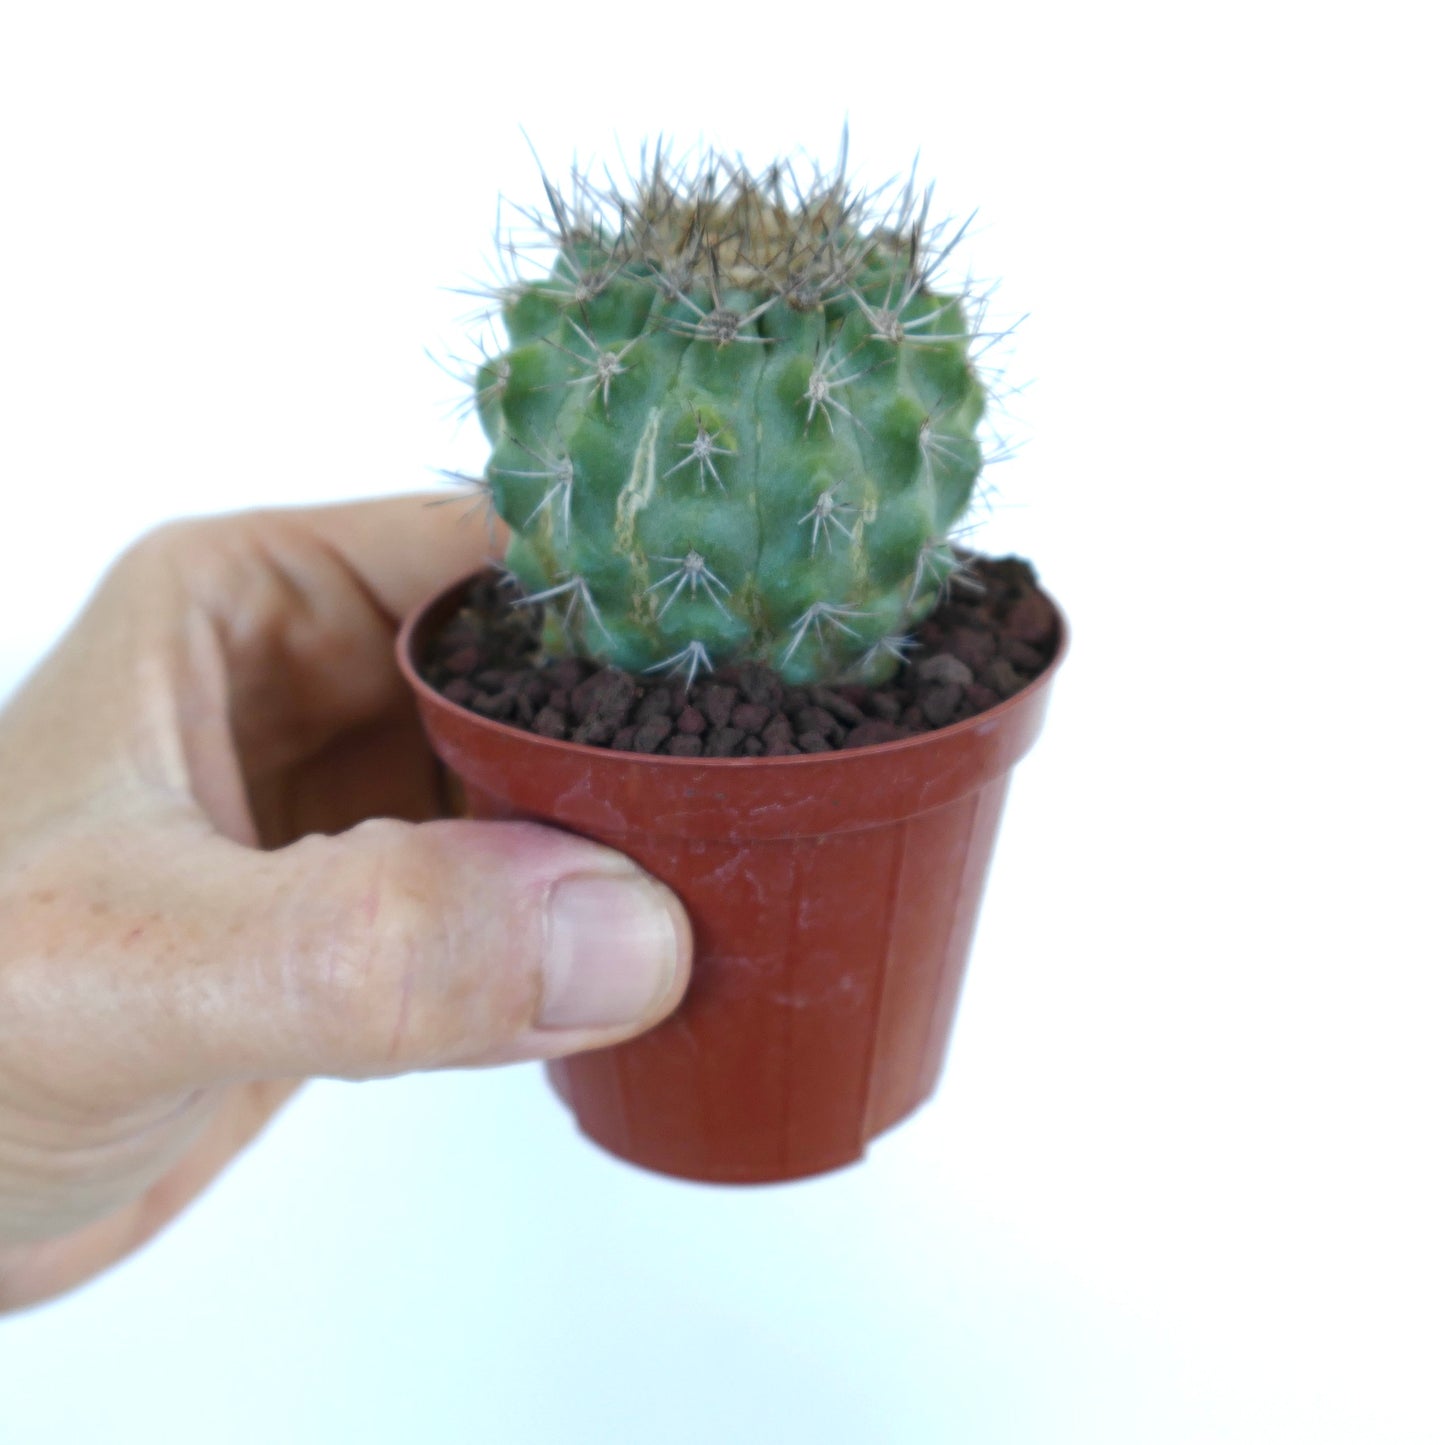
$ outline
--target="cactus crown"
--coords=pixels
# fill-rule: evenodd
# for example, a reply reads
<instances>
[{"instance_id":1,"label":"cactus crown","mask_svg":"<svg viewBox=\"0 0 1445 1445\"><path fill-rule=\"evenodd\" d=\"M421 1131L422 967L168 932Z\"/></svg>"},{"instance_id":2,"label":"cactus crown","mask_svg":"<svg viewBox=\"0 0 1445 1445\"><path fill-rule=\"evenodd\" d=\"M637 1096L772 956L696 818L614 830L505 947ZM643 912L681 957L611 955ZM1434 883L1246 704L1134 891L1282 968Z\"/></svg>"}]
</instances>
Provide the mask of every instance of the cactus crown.
<instances>
[{"instance_id":1,"label":"cactus crown","mask_svg":"<svg viewBox=\"0 0 1445 1445\"><path fill-rule=\"evenodd\" d=\"M537 276L520 274L533 248L513 238L503 246L512 274L488 294L508 341L475 370L474 399L493 451L481 484L512 531L506 565L525 602L546 608L545 644L634 672L676 670L689 679L730 659L759 658L793 681L882 680L899 664L911 629L932 610L958 563L949 539L967 511L983 461L976 435L986 397L971 351L977 334L967 295L938 289L939 272L967 229L929 223L930 192L907 181L884 207L846 182L846 144L836 174L801 180L792 164L776 162L758 175L710 151L693 167L674 165L659 146L628 185L599 187L574 170L571 199L544 177L548 209L530 214L548 258Z\"/></svg>"}]
</instances>

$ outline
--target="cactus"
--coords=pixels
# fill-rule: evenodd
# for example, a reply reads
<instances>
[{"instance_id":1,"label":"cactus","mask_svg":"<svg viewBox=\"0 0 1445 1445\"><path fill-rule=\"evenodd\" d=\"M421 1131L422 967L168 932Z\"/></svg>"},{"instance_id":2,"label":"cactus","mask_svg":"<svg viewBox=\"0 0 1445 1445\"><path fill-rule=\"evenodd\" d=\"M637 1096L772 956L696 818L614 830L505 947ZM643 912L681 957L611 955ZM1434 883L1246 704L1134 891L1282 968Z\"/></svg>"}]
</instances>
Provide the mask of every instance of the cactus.
<instances>
[{"instance_id":1,"label":"cactus","mask_svg":"<svg viewBox=\"0 0 1445 1445\"><path fill-rule=\"evenodd\" d=\"M493 450L481 484L512 533L505 564L526 602L545 607L544 645L634 673L676 671L691 680L724 662L756 658L794 682L886 679L960 564L949 539L969 508L983 460L977 434L987 395L971 353L977 332L966 293L937 289L940 270L965 231L928 224L929 197L909 180L886 209L847 186L846 146L836 174L802 184L786 162L756 175L711 153L685 171L657 150L625 188L598 189L574 171L572 200L544 178L549 212L535 214L551 259L544 274L526 280L514 273L491 293L509 342L475 371L475 403Z\"/></svg>"}]
</instances>

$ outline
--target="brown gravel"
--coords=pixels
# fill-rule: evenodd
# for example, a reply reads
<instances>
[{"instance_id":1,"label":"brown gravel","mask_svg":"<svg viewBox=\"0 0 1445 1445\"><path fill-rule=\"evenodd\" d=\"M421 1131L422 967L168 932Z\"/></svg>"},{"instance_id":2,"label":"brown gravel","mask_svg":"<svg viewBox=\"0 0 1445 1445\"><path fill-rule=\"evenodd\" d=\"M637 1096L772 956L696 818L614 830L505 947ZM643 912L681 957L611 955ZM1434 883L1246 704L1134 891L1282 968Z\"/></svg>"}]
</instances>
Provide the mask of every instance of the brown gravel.
<instances>
[{"instance_id":1,"label":"brown gravel","mask_svg":"<svg viewBox=\"0 0 1445 1445\"><path fill-rule=\"evenodd\" d=\"M968 565L983 587L958 585L915 633L916 646L893 679L883 685L793 686L758 662L725 665L687 689L680 678L637 677L576 658L538 659L538 617L532 608L513 608L492 574L478 578L457 614L439 630L423 663L422 674L444 696L486 717L545 736L619 750L687 757L784 756L889 742L966 720L1012 696L1044 671L1057 643L1055 615L1026 560L970 556Z\"/></svg>"}]
</instances>

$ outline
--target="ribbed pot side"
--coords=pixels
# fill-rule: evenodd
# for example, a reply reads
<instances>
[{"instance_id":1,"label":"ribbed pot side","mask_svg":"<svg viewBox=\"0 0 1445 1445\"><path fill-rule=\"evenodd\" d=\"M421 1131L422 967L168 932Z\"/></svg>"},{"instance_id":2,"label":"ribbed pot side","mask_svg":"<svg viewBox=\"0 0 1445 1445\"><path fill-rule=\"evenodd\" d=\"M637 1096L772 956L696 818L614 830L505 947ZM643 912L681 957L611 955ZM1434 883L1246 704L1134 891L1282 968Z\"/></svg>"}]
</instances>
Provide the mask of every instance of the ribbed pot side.
<instances>
[{"instance_id":1,"label":"ribbed pot side","mask_svg":"<svg viewBox=\"0 0 1445 1445\"><path fill-rule=\"evenodd\" d=\"M762 759L689 759L618 752L547 739L480 717L442 697L420 679L418 662L433 631L453 614L471 579L463 579L420 607L403 629L397 649L434 749L456 782L469 817L544 821L619 849L674 890L688 909L695 935L693 983L675 1014L626 1044L548 1063L549 1077L589 1139L634 1164L691 1180L762 1184L822 1173L859 1160L869 1141L928 1099L940 1075L1012 766L1035 741L1068 637L1060 614L1055 655L1046 672L1014 697L970 721L895 743L838 752Z\"/></svg>"}]
</instances>

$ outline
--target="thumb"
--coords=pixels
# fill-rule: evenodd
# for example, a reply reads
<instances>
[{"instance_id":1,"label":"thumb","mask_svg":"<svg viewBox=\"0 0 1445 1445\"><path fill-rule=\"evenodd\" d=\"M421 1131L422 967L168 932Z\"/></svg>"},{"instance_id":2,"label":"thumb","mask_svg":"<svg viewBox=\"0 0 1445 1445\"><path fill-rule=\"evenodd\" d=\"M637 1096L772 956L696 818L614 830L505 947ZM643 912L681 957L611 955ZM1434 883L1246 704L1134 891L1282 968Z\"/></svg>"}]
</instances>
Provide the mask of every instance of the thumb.
<instances>
[{"instance_id":1,"label":"thumb","mask_svg":"<svg viewBox=\"0 0 1445 1445\"><path fill-rule=\"evenodd\" d=\"M142 1013L125 1031L142 1051L126 1062L143 1071L146 1091L247 1078L329 1076L358 1078L549 1057L617 1042L654 1024L677 1006L686 985L691 955L691 930L679 901L621 854L572 835L530 824L450 820L416 824L374 819L338 836L311 835L274 852L258 852L216 838L193 852L183 866L192 886L173 889L145 969L132 967L128 997Z\"/></svg>"}]
</instances>

